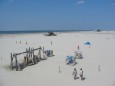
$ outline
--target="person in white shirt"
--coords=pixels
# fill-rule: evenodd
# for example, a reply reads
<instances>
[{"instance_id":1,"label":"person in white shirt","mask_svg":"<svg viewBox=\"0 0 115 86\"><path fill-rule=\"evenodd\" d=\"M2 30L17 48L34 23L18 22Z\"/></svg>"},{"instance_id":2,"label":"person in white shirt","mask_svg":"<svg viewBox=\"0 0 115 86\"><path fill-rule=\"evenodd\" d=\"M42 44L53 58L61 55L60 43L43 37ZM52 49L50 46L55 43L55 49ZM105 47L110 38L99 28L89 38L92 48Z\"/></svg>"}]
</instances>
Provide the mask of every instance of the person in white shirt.
<instances>
[{"instance_id":1,"label":"person in white shirt","mask_svg":"<svg viewBox=\"0 0 115 86\"><path fill-rule=\"evenodd\" d=\"M83 79L83 71L81 67L80 71L81 70L80 74L79 74L82 81Z\"/></svg>"}]
</instances>

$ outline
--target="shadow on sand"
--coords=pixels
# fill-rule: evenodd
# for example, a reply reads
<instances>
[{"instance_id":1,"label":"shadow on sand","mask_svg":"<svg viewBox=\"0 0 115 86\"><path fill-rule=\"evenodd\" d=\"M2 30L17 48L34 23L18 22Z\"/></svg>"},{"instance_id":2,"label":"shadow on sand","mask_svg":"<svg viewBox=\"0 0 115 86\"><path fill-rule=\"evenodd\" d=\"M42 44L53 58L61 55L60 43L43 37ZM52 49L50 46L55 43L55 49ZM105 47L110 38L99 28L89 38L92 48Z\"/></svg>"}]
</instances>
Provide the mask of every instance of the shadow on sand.
<instances>
[{"instance_id":1,"label":"shadow on sand","mask_svg":"<svg viewBox=\"0 0 115 86\"><path fill-rule=\"evenodd\" d=\"M84 76L81 80L82 80L82 81L86 79Z\"/></svg>"},{"instance_id":2,"label":"shadow on sand","mask_svg":"<svg viewBox=\"0 0 115 86\"><path fill-rule=\"evenodd\" d=\"M78 77L76 77L75 80L80 78Z\"/></svg>"},{"instance_id":3,"label":"shadow on sand","mask_svg":"<svg viewBox=\"0 0 115 86\"><path fill-rule=\"evenodd\" d=\"M81 80L82 80L82 81L86 79L84 76ZM75 80L79 79L81 77L76 77Z\"/></svg>"}]
</instances>

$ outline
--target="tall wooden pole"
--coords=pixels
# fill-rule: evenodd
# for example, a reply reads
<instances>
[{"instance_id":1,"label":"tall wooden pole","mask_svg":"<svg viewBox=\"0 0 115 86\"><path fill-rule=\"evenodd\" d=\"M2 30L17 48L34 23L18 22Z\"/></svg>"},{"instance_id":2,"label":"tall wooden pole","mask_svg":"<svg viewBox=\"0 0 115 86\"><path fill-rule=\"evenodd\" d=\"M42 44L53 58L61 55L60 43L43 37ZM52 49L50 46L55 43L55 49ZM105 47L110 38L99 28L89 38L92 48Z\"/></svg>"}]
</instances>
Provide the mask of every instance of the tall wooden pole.
<instances>
[{"instance_id":1,"label":"tall wooden pole","mask_svg":"<svg viewBox=\"0 0 115 86\"><path fill-rule=\"evenodd\" d=\"M29 59L31 55L30 48L29 46L29 48Z\"/></svg>"},{"instance_id":2,"label":"tall wooden pole","mask_svg":"<svg viewBox=\"0 0 115 86\"><path fill-rule=\"evenodd\" d=\"M11 52L11 61L10 68L13 69L13 56Z\"/></svg>"},{"instance_id":3,"label":"tall wooden pole","mask_svg":"<svg viewBox=\"0 0 115 86\"><path fill-rule=\"evenodd\" d=\"M15 58L16 67L16 71L18 71L18 67L17 56L18 55L14 54Z\"/></svg>"}]
</instances>

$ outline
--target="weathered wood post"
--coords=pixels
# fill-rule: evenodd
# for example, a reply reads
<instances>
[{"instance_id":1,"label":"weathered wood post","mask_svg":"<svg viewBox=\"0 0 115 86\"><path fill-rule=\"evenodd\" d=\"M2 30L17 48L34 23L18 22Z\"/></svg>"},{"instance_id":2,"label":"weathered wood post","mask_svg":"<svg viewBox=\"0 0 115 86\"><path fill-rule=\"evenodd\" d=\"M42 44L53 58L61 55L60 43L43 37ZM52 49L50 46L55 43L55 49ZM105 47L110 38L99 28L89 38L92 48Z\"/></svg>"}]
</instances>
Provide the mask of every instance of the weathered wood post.
<instances>
[{"instance_id":1,"label":"weathered wood post","mask_svg":"<svg viewBox=\"0 0 115 86\"><path fill-rule=\"evenodd\" d=\"M60 65L59 68L59 74L61 72L60 69Z\"/></svg>"},{"instance_id":2,"label":"weathered wood post","mask_svg":"<svg viewBox=\"0 0 115 86\"><path fill-rule=\"evenodd\" d=\"M32 60L32 47L30 51L31 55L30 56Z\"/></svg>"},{"instance_id":3,"label":"weathered wood post","mask_svg":"<svg viewBox=\"0 0 115 86\"><path fill-rule=\"evenodd\" d=\"M53 50L50 50L50 55L52 58L53 54Z\"/></svg>"},{"instance_id":4,"label":"weathered wood post","mask_svg":"<svg viewBox=\"0 0 115 86\"><path fill-rule=\"evenodd\" d=\"M26 60L28 66L28 60L29 52L27 48L26 49Z\"/></svg>"},{"instance_id":5,"label":"weathered wood post","mask_svg":"<svg viewBox=\"0 0 115 86\"><path fill-rule=\"evenodd\" d=\"M34 56L34 47L33 49L33 58Z\"/></svg>"},{"instance_id":6,"label":"weathered wood post","mask_svg":"<svg viewBox=\"0 0 115 86\"><path fill-rule=\"evenodd\" d=\"M43 52L44 54L44 45L42 50Z\"/></svg>"},{"instance_id":7,"label":"weathered wood post","mask_svg":"<svg viewBox=\"0 0 115 86\"><path fill-rule=\"evenodd\" d=\"M31 54L30 51L30 46L27 52L28 52L27 60L27 64L29 64L30 61L29 60L31 55L29 54Z\"/></svg>"},{"instance_id":8,"label":"weathered wood post","mask_svg":"<svg viewBox=\"0 0 115 86\"><path fill-rule=\"evenodd\" d=\"M29 46L29 59L31 55L31 51Z\"/></svg>"},{"instance_id":9,"label":"weathered wood post","mask_svg":"<svg viewBox=\"0 0 115 86\"><path fill-rule=\"evenodd\" d=\"M43 58L45 61L45 56L44 49L44 45L42 49L43 54Z\"/></svg>"},{"instance_id":10,"label":"weathered wood post","mask_svg":"<svg viewBox=\"0 0 115 86\"><path fill-rule=\"evenodd\" d=\"M26 58L27 56L27 47L26 49Z\"/></svg>"},{"instance_id":11,"label":"weathered wood post","mask_svg":"<svg viewBox=\"0 0 115 86\"><path fill-rule=\"evenodd\" d=\"M40 54L36 55L36 60L38 64L39 61L39 55ZM38 51L39 53L39 49L38 47Z\"/></svg>"},{"instance_id":12,"label":"weathered wood post","mask_svg":"<svg viewBox=\"0 0 115 86\"><path fill-rule=\"evenodd\" d=\"M17 58L17 54L14 54L15 58L16 66L16 71L21 70L20 66L19 66Z\"/></svg>"},{"instance_id":13,"label":"weathered wood post","mask_svg":"<svg viewBox=\"0 0 115 86\"><path fill-rule=\"evenodd\" d=\"M101 71L100 65L98 65L98 71Z\"/></svg>"},{"instance_id":14,"label":"weathered wood post","mask_svg":"<svg viewBox=\"0 0 115 86\"><path fill-rule=\"evenodd\" d=\"M41 49L39 49L39 54L38 52L40 60L41 60Z\"/></svg>"},{"instance_id":15,"label":"weathered wood post","mask_svg":"<svg viewBox=\"0 0 115 86\"><path fill-rule=\"evenodd\" d=\"M16 66L16 71L18 71L18 67L17 56L18 55L14 54Z\"/></svg>"},{"instance_id":16,"label":"weathered wood post","mask_svg":"<svg viewBox=\"0 0 115 86\"><path fill-rule=\"evenodd\" d=\"M13 69L13 56L11 52L11 61L10 68Z\"/></svg>"},{"instance_id":17,"label":"weathered wood post","mask_svg":"<svg viewBox=\"0 0 115 86\"><path fill-rule=\"evenodd\" d=\"M32 52L33 56L32 54L33 58L32 57L33 60L33 64L35 64L35 59L34 52L34 48L32 48Z\"/></svg>"},{"instance_id":18,"label":"weathered wood post","mask_svg":"<svg viewBox=\"0 0 115 86\"><path fill-rule=\"evenodd\" d=\"M32 64L34 64L33 57L33 49L31 47L31 58Z\"/></svg>"}]
</instances>

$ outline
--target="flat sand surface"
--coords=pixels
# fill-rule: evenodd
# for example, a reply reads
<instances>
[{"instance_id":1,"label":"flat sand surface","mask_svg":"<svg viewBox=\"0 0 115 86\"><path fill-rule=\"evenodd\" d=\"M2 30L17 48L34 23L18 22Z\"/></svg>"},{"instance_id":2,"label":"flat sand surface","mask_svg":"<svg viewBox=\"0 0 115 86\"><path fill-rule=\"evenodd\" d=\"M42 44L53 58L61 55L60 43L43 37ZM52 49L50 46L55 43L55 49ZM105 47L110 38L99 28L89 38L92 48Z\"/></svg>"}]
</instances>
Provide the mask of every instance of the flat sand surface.
<instances>
[{"instance_id":1,"label":"flat sand surface","mask_svg":"<svg viewBox=\"0 0 115 86\"><path fill-rule=\"evenodd\" d=\"M113 31L107 32L109 31L104 31L106 32L79 32L61 33L56 36L45 36L42 34L23 34L18 35L14 34L10 35L0 35L0 86L115 86L115 36L115 32ZM55 56L51 57L48 57L48 59L43 61L41 61L37 64L32 66L29 66L25 68L21 71L10 70L9 68L11 59L10 58L10 53L19 53L25 51L27 47L28 49L29 47L33 48L36 48L41 47L39 46L43 47L43 45L45 50L53 50ZM73 56L76 54L74 53L77 49L79 45L81 52L82 50L83 59L77 59L77 64L73 66L65 64L65 57L69 55ZM78 72L78 76L79 78L80 68L82 68L84 72L85 81L84 79L82 82L80 78L75 80L74 79L72 75L73 69L76 68ZM19 61L20 63L21 61L25 55L26 54L24 54L17 57ZM87 41L91 43L90 48L89 46L84 44ZM35 54L39 53L36 50ZM60 68L60 74L59 71L59 66ZM100 67L100 72L99 69L99 65ZM52 46L51 44L52 41Z\"/></svg>"}]
</instances>

